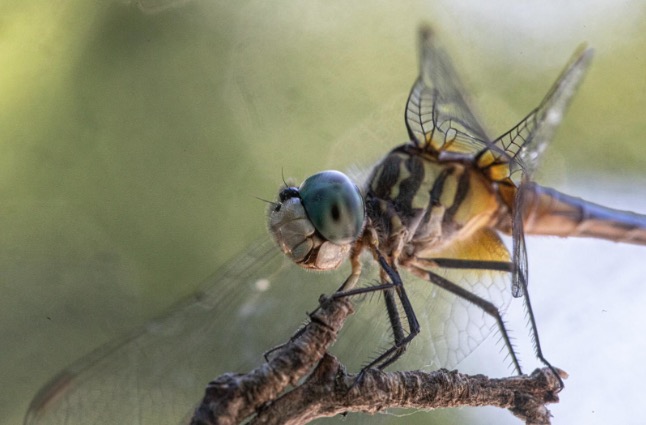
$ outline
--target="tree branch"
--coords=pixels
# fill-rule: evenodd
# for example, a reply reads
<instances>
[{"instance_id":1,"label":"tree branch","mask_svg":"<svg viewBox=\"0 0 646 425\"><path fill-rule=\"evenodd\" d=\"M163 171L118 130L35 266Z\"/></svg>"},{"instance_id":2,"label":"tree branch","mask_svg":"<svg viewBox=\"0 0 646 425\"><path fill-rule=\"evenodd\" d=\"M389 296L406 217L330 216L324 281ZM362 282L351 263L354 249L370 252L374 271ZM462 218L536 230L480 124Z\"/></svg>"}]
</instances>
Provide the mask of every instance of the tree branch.
<instances>
[{"instance_id":1,"label":"tree branch","mask_svg":"<svg viewBox=\"0 0 646 425\"><path fill-rule=\"evenodd\" d=\"M349 412L375 413L390 408L431 409L464 406L495 406L508 409L527 424L549 424L551 415L544 405L558 402L559 381L548 368L538 369L533 374L499 379L491 379L483 375L472 376L443 369L429 373L420 371L400 372L385 372L378 370L367 370L359 376L347 373L337 359L327 353L347 317L353 313L352 303L346 298L336 299L322 298L320 307L310 316L311 322L295 334L289 342L273 353L272 358L247 374L226 373L208 384L205 395L192 420L191 425L238 424L251 417L251 424L303 424L320 417L326 417Z\"/></svg>"}]
</instances>

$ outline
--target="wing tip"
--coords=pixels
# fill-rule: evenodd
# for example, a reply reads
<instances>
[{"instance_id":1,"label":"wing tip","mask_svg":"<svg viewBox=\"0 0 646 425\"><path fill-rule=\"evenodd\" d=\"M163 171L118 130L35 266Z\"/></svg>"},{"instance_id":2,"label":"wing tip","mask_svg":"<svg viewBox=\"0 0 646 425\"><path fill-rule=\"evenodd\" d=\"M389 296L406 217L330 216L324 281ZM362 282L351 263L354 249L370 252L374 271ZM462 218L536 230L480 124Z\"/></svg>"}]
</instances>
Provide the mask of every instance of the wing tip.
<instances>
[{"instance_id":1,"label":"wing tip","mask_svg":"<svg viewBox=\"0 0 646 425\"><path fill-rule=\"evenodd\" d=\"M419 31L420 39L425 40L432 38L434 35L434 31L431 26L427 23L422 23L419 28Z\"/></svg>"},{"instance_id":2,"label":"wing tip","mask_svg":"<svg viewBox=\"0 0 646 425\"><path fill-rule=\"evenodd\" d=\"M432 27L427 23L422 23L419 27L418 33L418 37L420 49L424 49L425 46L432 44L434 39L436 38L436 34Z\"/></svg>"},{"instance_id":3,"label":"wing tip","mask_svg":"<svg viewBox=\"0 0 646 425\"><path fill-rule=\"evenodd\" d=\"M29 407L24 419L24 425L29 425L36 424L41 417L43 416L50 406L54 404L69 390L73 374L66 370L64 370L43 386L34 397L30 403Z\"/></svg>"},{"instance_id":4,"label":"wing tip","mask_svg":"<svg viewBox=\"0 0 646 425\"><path fill-rule=\"evenodd\" d=\"M589 66L595 53L595 49L589 46L587 42L579 44L570 58L565 67L559 76L557 82L573 71L577 73L577 69L582 74Z\"/></svg>"}]
</instances>

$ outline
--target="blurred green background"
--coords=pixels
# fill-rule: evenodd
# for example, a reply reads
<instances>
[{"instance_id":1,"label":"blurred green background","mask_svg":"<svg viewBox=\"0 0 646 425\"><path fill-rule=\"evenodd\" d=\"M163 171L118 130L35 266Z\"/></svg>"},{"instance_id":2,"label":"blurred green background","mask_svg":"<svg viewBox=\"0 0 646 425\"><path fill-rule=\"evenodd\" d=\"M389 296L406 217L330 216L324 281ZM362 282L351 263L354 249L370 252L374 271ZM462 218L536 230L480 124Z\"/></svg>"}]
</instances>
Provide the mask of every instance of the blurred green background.
<instances>
[{"instance_id":1,"label":"blurred green background","mask_svg":"<svg viewBox=\"0 0 646 425\"><path fill-rule=\"evenodd\" d=\"M0 423L19 424L31 397L51 376L83 354L141 324L196 288L202 279L264 232L264 204L254 197L272 199L284 176L300 179L320 169L367 165L391 146L406 141L402 107L417 71L416 32L419 22L431 22L454 59L486 127L495 135L509 128L537 104L577 45L585 41L597 49L594 63L544 163L539 181L561 186L574 174L625 180L646 170L646 119L646 3L642 1L527 2L427 1L396 2L292 1L158 1L60 0L55 2L4 0L0 6L0 277ZM358 140L343 135L357 126L374 131L372 140Z\"/></svg>"}]
</instances>

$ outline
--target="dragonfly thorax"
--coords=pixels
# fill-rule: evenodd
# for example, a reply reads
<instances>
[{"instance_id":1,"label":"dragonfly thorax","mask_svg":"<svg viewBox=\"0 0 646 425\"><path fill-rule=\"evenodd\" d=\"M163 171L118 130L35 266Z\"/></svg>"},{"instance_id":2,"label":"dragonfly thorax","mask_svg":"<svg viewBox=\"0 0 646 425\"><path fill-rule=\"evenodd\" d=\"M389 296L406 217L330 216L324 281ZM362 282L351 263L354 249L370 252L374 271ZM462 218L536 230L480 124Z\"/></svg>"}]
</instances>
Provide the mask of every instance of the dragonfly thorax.
<instances>
[{"instance_id":1,"label":"dragonfly thorax","mask_svg":"<svg viewBox=\"0 0 646 425\"><path fill-rule=\"evenodd\" d=\"M494 185L484 177L479 169L457 162L440 162L412 144L407 144L395 149L376 166L368 182L366 198L367 215L379 238L380 249L390 255L393 250L400 250L404 256L428 255L439 251L456 240L467 238L480 229L489 226L497 220L503 208Z\"/></svg>"}]
</instances>

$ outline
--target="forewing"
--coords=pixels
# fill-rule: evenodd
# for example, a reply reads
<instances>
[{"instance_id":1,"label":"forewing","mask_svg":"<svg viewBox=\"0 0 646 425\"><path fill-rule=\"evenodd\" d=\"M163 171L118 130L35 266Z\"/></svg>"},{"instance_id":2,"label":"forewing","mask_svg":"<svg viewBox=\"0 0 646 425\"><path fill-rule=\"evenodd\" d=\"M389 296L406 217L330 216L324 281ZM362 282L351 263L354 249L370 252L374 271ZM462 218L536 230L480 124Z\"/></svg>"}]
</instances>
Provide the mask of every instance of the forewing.
<instances>
[{"instance_id":1,"label":"forewing","mask_svg":"<svg viewBox=\"0 0 646 425\"><path fill-rule=\"evenodd\" d=\"M410 139L419 146L439 157L456 154L463 158L472 158L481 151L491 146L485 132L471 111L464 95L464 91L449 57L438 45L435 37L429 28L422 28L419 41L420 53L420 74L411 91L406 106L405 117Z\"/></svg>"},{"instance_id":2,"label":"forewing","mask_svg":"<svg viewBox=\"0 0 646 425\"><path fill-rule=\"evenodd\" d=\"M274 346L284 343L307 318L306 312L315 310L320 293L332 293L349 274L348 266L334 273L311 273L289 262L266 240L235 259L228 267L209 278L203 291L172 308L169 314L154 321L125 339L103 347L67 368L42 389L31 404L25 422L29 425L105 425L117 423L178 425L187 423L208 382L225 372L247 372L263 363L263 354ZM476 307L402 270L405 282L422 326L422 334L413 341L413 346L396 365L397 369L434 369L438 367L454 367L480 344L495 327L489 317ZM382 298L378 293L353 299L358 311L346 323L332 351L350 371L357 371L393 342ZM508 274L490 271L435 269L438 273L489 300L504 311L508 302ZM506 249L493 233L486 232L439 254L456 258L502 260L509 258ZM378 267L370 256L365 256L361 286L378 283Z\"/></svg>"},{"instance_id":3,"label":"forewing","mask_svg":"<svg viewBox=\"0 0 646 425\"><path fill-rule=\"evenodd\" d=\"M537 166L543 152L553 137L573 96L581 82L593 55L593 50L584 46L580 46L538 107L531 112L513 128L499 137L493 142L497 149L492 150L479 158L478 163L479 167L485 170L492 179L500 181L511 177L517 184L522 179L521 174L532 175Z\"/></svg>"},{"instance_id":4,"label":"forewing","mask_svg":"<svg viewBox=\"0 0 646 425\"><path fill-rule=\"evenodd\" d=\"M307 320L306 312L316 308L318 295L335 291L347 272L319 274L309 273L288 262L267 238L209 279L206 288L191 299L175 306L168 315L152 322L128 338L101 348L62 372L43 389L32 402L25 424L70 425L79 424L181 424L192 414L192 408L201 398L208 381L225 372L246 372L262 363L265 351L288 340L299 324Z\"/></svg>"}]
</instances>

